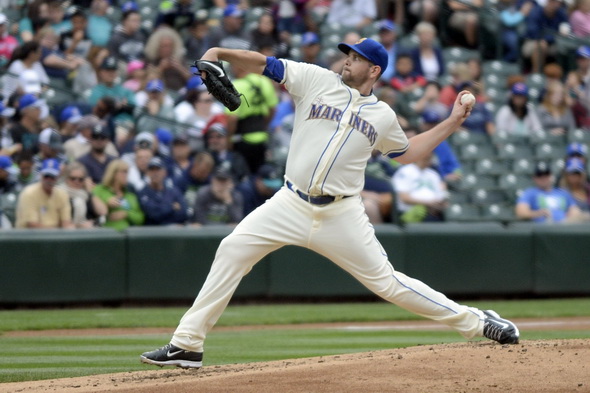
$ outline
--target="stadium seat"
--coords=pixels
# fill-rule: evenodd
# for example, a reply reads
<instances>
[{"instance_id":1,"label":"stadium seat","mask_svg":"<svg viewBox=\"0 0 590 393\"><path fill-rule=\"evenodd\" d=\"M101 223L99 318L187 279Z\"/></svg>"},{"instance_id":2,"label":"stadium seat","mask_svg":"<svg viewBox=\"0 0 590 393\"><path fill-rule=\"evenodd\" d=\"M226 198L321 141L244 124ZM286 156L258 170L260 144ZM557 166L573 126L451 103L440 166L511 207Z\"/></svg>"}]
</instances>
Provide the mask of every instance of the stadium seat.
<instances>
[{"instance_id":1,"label":"stadium seat","mask_svg":"<svg viewBox=\"0 0 590 393\"><path fill-rule=\"evenodd\" d=\"M497 187L497 182L495 177L490 175L479 175L471 173L464 176L459 184L459 189L464 190L469 190L477 188L480 189L492 189Z\"/></svg>"},{"instance_id":2,"label":"stadium seat","mask_svg":"<svg viewBox=\"0 0 590 393\"><path fill-rule=\"evenodd\" d=\"M493 189L477 188L472 190L470 194L470 198L473 204L480 205L484 205L496 203L504 203L507 199L506 194L503 190L497 189Z\"/></svg>"},{"instance_id":3,"label":"stadium seat","mask_svg":"<svg viewBox=\"0 0 590 393\"><path fill-rule=\"evenodd\" d=\"M487 205L481 207L481 215L484 220L496 221L511 222L517 220L515 213L514 206L510 204L500 203L495 203Z\"/></svg>"},{"instance_id":4,"label":"stadium seat","mask_svg":"<svg viewBox=\"0 0 590 393\"><path fill-rule=\"evenodd\" d=\"M509 160L498 160L487 158L480 160L476 162L476 167L475 169L477 174L482 175L500 175L507 172L509 169Z\"/></svg>"},{"instance_id":5,"label":"stadium seat","mask_svg":"<svg viewBox=\"0 0 590 393\"><path fill-rule=\"evenodd\" d=\"M445 211L445 221L479 221L481 217L479 207L474 205L466 204L457 204L450 204L448 208Z\"/></svg>"},{"instance_id":6,"label":"stadium seat","mask_svg":"<svg viewBox=\"0 0 590 393\"><path fill-rule=\"evenodd\" d=\"M451 144L455 146L471 144L481 145L485 145L489 144L489 138L487 134L482 133L478 133L466 131L462 131L453 133L450 140Z\"/></svg>"},{"instance_id":7,"label":"stadium seat","mask_svg":"<svg viewBox=\"0 0 590 393\"><path fill-rule=\"evenodd\" d=\"M536 145L535 150L535 158L538 160L548 160L562 158L566 152L566 148L565 144L557 144L546 142Z\"/></svg>"},{"instance_id":8,"label":"stadium seat","mask_svg":"<svg viewBox=\"0 0 590 393\"><path fill-rule=\"evenodd\" d=\"M574 142L578 142L588 144L586 145L590 144L590 131L586 131L583 129L577 129L568 134L568 141L569 143Z\"/></svg>"},{"instance_id":9,"label":"stadium seat","mask_svg":"<svg viewBox=\"0 0 590 393\"><path fill-rule=\"evenodd\" d=\"M462 62L466 62L472 59L478 59L481 57L479 51L460 47L449 47L443 49L443 59L446 64L453 63Z\"/></svg>"},{"instance_id":10,"label":"stadium seat","mask_svg":"<svg viewBox=\"0 0 590 393\"><path fill-rule=\"evenodd\" d=\"M466 204L470 202L470 196L468 192L457 190L453 190L449 195L449 203L454 204Z\"/></svg>"},{"instance_id":11,"label":"stadium seat","mask_svg":"<svg viewBox=\"0 0 590 393\"><path fill-rule=\"evenodd\" d=\"M514 75L518 75L522 74L519 64L498 60L492 60L490 61L484 61L482 65L483 74L495 74L505 76Z\"/></svg>"},{"instance_id":12,"label":"stadium seat","mask_svg":"<svg viewBox=\"0 0 590 393\"><path fill-rule=\"evenodd\" d=\"M529 145L529 141L526 136L516 135L512 134L507 131L500 128L501 127L496 124L497 130L491 137L492 142L498 147L502 146L506 144L525 145Z\"/></svg>"},{"instance_id":13,"label":"stadium seat","mask_svg":"<svg viewBox=\"0 0 590 393\"><path fill-rule=\"evenodd\" d=\"M499 176L498 183L499 187L505 190L525 189L533 185L534 183L530 175L522 174L508 173Z\"/></svg>"},{"instance_id":14,"label":"stadium seat","mask_svg":"<svg viewBox=\"0 0 590 393\"><path fill-rule=\"evenodd\" d=\"M534 166L535 164L533 160L522 158L524 159L518 159L513 161L512 166L512 173L517 174L532 175L534 171Z\"/></svg>"},{"instance_id":15,"label":"stadium seat","mask_svg":"<svg viewBox=\"0 0 590 393\"><path fill-rule=\"evenodd\" d=\"M545 130L538 130L530 135L529 142L536 145L544 143L547 143L555 145L565 145L567 142L567 135L554 135L549 132Z\"/></svg>"},{"instance_id":16,"label":"stadium seat","mask_svg":"<svg viewBox=\"0 0 590 393\"><path fill-rule=\"evenodd\" d=\"M533 157L533 153L529 145L516 144L512 143L508 143L498 146L497 145L498 154L497 156L502 159L512 159L527 158L529 159Z\"/></svg>"},{"instance_id":17,"label":"stadium seat","mask_svg":"<svg viewBox=\"0 0 590 393\"><path fill-rule=\"evenodd\" d=\"M495 150L493 146L489 145L470 143L460 146L460 158L463 160L470 160L495 157Z\"/></svg>"}]
</instances>

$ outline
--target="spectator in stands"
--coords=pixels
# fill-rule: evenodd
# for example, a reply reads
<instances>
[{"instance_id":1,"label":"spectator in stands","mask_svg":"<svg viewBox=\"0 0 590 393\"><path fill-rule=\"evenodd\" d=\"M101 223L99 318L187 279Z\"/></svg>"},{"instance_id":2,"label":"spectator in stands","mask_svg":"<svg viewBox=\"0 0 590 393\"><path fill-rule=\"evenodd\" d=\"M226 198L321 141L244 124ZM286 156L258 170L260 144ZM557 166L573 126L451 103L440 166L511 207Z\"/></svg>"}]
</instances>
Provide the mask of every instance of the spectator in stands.
<instances>
[{"instance_id":1,"label":"spectator in stands","mask_svg":"<svg viewBox=\"0 0 590 393\"><path fill-rule=\"evenodd\" d=\"M120 157L131 166L134 164L136 158L135 155L138 150L143 149L147 149L152 151L152 155L156 155L157 151L158 151L157 140L154 134L150 132L146 131L142 131L135 135L133 139L133 148L131 152L125 153Z\"/></svg>"},{"instance_id":2,"label":"spectator in stands","mask_svg":"<svg viewBox=\"0 0 590 393\"><path fill-rule=\"evenodd\" d=\"M13 143L12 137L9 131L12 126L11 120L10 119L16 112L14 108L7 106L0 100L0 155L11 156L15 154L19 150L19 146L15 146Z\"/></svg>"},{"instance_id":3,"label":"spectator in stands","mask_svg":"<svg viewBox=\"0 0 590 393\"><path fill-rule=\"evenodd\" d=\"M59 132L64 142L70 139L75 136L76 132L77 123L82 119L82 114L78 106L74 105L69 105L62 109L57 118L59 125Z\"/></svg>"},{"instance_id":4,"label":"spectator in stands","mask_svg":"<svg viewBox=\"0 0 590 393\"><path fill-rule=\"evenodd\" d=\"M142 59L145 45L147 38L145 34L141 29L141 18L140 13L136 10L131 10L124 13L121 19L121 23L116 28L109 40L107 47L109 54L126 63L135 60Z\"/></svg>"},{"instance_id":5,"label":"spectator in stands","mask_svg":"<svg viewBox=\"0 0 590 393\"><path fill-rule=\"evenodd\" d=\"M379 100L382 101L394 109L399 123L403 130L404 129L417 124L419 116L416 114L420 111L412 109L416 104L416 102L413 104L390 86L382 86L377 93ZM445 109L445 115L449 111Z\"/></svg>"},{"instance_id":6,"label":"spectator in stands","mask_svg":"<svg viewBox=\"0 0 590 393\"><path fill-rule=\"evenodd\" d=\"M161 79L151 79L146 85L145 89L136 93L135 98L136 106L134 111L136 119L142 113L152 116L157 116L162 118L173 119L174 113L174 100L165 92L164 83ZM142 126L138 123L140 127Z\"/></svg>"},{"instance_id":7,"label":"spectator in stands","mask_svg":"<svg viewBox=\"0 0 590 393\"><path fill-rule=\"evenodd\" d=\"M580 38L586 38L590 37L590 0L575 0L573 5L569 13L569 21L573 35Z\"/></svg>"},{"instance_id":8,"label":"spectator in stands","mask_svg":"<svg viewBox=\"0 0 590 393\"><path fill-rule=\"evenodd\" d=\"M88 19L84 11L78 8L77 7L70 17L72 25L72 30L62 33L59 40L59 49L67 55L71 55L81 59L88 59L93 44L88 34Z\"/></svg>"},{"instance_id":9,"label":"spectator in stands","mask_svg":"<svg viewBox=\"0 0 590 393\"><path fill-rule=\"evenodd\" d=\"M469 81L462 84L459 91L466 90L472 93L476 98L476 102L472 109L470 116L466 119L462 125L462 127L470 132L492 135L496 132L496 127L494 121L493 115L487 108L481 97L479 90L473 83Z\"/></svg>"},{"instance_id":10,"label":"spectator in stands","mask_svg":"<svg viewBox=\"0 0 590 393\"><path fill-rule=\"evenodd\" d=\"M422 75L414 71L413 59L409 54L401 53L396 56L395 73L390 81L392 87L396 90L402 93L411 93L415 91L418 91L426 85L427 81Z\"/></svg>"},{"instance_id":11,"label":"spectator in stands","mask_svg":"<svg viewBox=\"0 0 590 393\"><path fill-rule=\"evenodd\" d=\"M148 171L148 165L154 156L154 152L151 147L140 147L135 151L134 160L129 166L128 175L128 185L130 190L136 194L143 190L150 181Z\"/></svg>"},{"instance_id":12,"label":"spectator in stands","mask_svg":"<svg viewBox=\"0 0 590 393\"><path fill-rule=\"evenodd\" d=\"M451 10L451 14L448 20L448 25L463 35L467 47L474 48L477 46L479 33L479 9L484 6L483 0L470 0L466 1L446 0L449 8Z\"/></svg>"},{"instance_id":13,"label":"spectator in stands","mask_svg":"<svg viewBox=\"0 0 590 393\"><path fill-rule=\"evenodd\" d=\"M555 37L559 32L559 26L563 23L567 24L568 18L566 9L563 0L547 0L543 6L535 6L526 17L526 28L525 41L522 47L522 55L531 61L532 72L540 72L546 62L548 56L554 57L557 52Z\"/></svg>"},{"instance_id":14,"label":"spectator in stands","mask_svg":"<svg viewBox=\"0 0 590 393\"><path fill-rule=\"evenodd\" d=\"M428 221L444 221L444 211L447 205L448 194L446 185L438 172L430 168L431 164L432 155L430 154L413 163L401 166L394 174L392 180L393 188L397 195L397 209L401 214L400 219L405 223Z\"/></svg>"},{"instance_id":15,"label":"spectator in stands","mask_svg":"<svg viewBox=\"0 0 590 393\"><path fill-rule=\"evenodd\" d=\"M307 32L303 34L301 44L301 61L306 63L315 64L325 68L329 67L323 60L319 58L321 48L319 36L313 32Z\"/></svg>"},{"instance_id":16,"label":"spectator in stands","mask_svg":"<svg viewBox=\"0 0 590 393\"><path fill-rule=\"evenodd\" d=\"M56 159L62 164L66 164L66 158L63 152L63 145L61 136L58 131L52 128L45 128L40 132L38 140L38 148L39 152L33 157L36 172L41 170L43 162L47 159Z\"/></svg>"},{"instance_id":17,"label":"spectator in stands","mask_svg":"<svg viewBox=\"0 0 590 393\"><path fill-rule=\"evenodd\" d=\"M72 24L70 20L65 18L65 8L63 5L61 0L47 0L48 8L48 17L50 24L51 29L55 32L58 36L63 33L72 30Z\"/></svg>"},{"instance_id":18,"label":"spectator in stands","mask_svg":"<svg viewBox=\"0 0 590 393\"><path fill-rule=\"evenodd\" d=\"M160 3L159 12L156 18L155 24L155 28L159 28L163 25L167 26L181 33L183 33L186 28L192 25L192 24L195 19L195 11L193 8L193 0L166 0Z\"/></svg>"},{"instance_id":19,"label":"spectator in stands","mask_svg":"<svg viewBox=\"0 0 590 393\"><path fill-rule=\"evenodd\" d=\"M258 19L257 27L250 31L251 36L250 41L252 44L251 50L260 51L265 48L271 48L270 56L277 56L280 52L281 41L272 14L265 12Z\"/></svg>"},{"instance_id":20,"label":"spectator in stands","mask_svg":"<svg viewBox=\"0 0 590 393\"><path fill-rule=\"evenodd\" d=\"M171 150L171 145L174 135L172 131L167 128L162 127L158 127L154 132L157 146L157 150L155 154L160 157L165 161L170 160Z\"/></svg>"},{"instance_id":21,"label":"spectator in stands","mask_svg":"<svg viewBox=\"0 0 590 393\"><path fill-rule=\"evenodd\" d=\"M17 165L16 186L18 192L20 192L29 185L39 181L39 173L34 171L34 167L33 158L31 154L24 153L26 154L19 154L17 161Z\"/></svg>"},{"instance_id":22,"label":"spectator in stands","mask_svg":"<svg viewBox=\"0 0 590 393\"><path fill-rule=\"evenodd\" d=\"M135 93L145 88L147 81L147 77L146 66L144 62L140 60L132 60L127 64L126 73L127 71L126 80L123 84L123 87Z\"/></svg>"},{"instance_id":23,"label":"spectator in stands","mask_svg":"<svg viewBox=\"0 0 590 393\"><path fill-rule=\"evenodd\" d=\"M524 24L525 18L536 4L534 1L527 0L523 1L517 0L503 0L498 3L498 9L500 12L500 20L502 25L501 35L502 33L503 56L503 60L513 63L518 62L520 55L520 47L522 39L521 28Z\"/></svg>"},{"instance_id":24,"label":"spectator in stands","mask_svg":"<svg viewBox=\"0 0 590 393\"><path fill-rule=\"evenodd\" d=\"M12 56L14 50L18 45L17 39L8 33L9 21L5 14L0 13L0 67L4 67L8 63Z\"/></svg>"},{"instance_id":25,"label":"spectator in stands","mask_svg":"<svg viewBox=\"0 0 590 393\"><path fill-rule=\"evenodd\" d=\"M384 84L389 84L395 72L396 57L399 49L398 47L397 40L398 29L396 24L392 21L384 19L379 22L378 36L379 34L379 41L387 51L388 55L388 64L386 69L379 78Z\"/></svg>"},{"instance_id":26,"label":"spectator in stands","mask_svg":"<svg viewBox=\"0 0 590 393\"><path fill-rule=\"evenodd\" d=\"M437 24L440 11L440 6L441 2L434 0L409 0L411 1L404 2L405 6L400 13L408 13L409 18L407 18L409 22L406 21L408 27L412 26L416 23L415 20L427 22L433 24Z\"/></svg>"},{"instance_id":27,"label":"spectator in stands","mask_svg":"<svg viewBox=\"0 0 590 393\"><path fill-rule=\"evenodd\" d=\"M256 172L265 162L269 139L268 126L278 103L278 98L271 80L264 76L253 73L249 73L235 65L231 65L235 76L234 84L237 90L243 94L242 100L247 101L250 105L242 105L236 110L231 112L226 108L226 114L228 118L228 129L233 146L233 150L240 152L245 158L252 173Z\"/></svg>"},{"instance_id":28,"label":"spectator in stands","mask_svg":"<svg viewBox=\"0 0 590 393\"><path fill-rule=\"evenodd\" d=\"M433 24L426 22L421 22L416 25L414 30L418 37L419 45L410 52L412 56L414 64L414 70L419 74L423 75L429 80L436 80L441 76L445 74L445 64L442 55L442 49L435 45L436 29Z\"/></svg>"},{"instance_id":29,"label":"spectator in stands","mask_svg":"<svg viewBox=\"0 0 590 393\"><path fill-rule=\"evenodd\" d=\"M435 81L428 81L425 87L423 95L416 101L413 109L416 113L421 114L427 111L433 111L437 113L442 118L446 117L449 112L449 106L444 104L440 101L441 95L441 87L439 83Z\"/></svg>"},{"instance_id":30,"label":"spectator in stands","mask_svg":"<svg viewBox=\"0 0 590 393\"><path fill-rule=\"evenodd\" d=\"M145 217L135 194L130 191L127 186L128 164L121 159L115 159L109 163L107 167L101 183L95 186L93 190L93 194L100 198L108 206L108 211L104 226L119 230L123 230L132 225L143 225Z\"/></svg>"},{"instance_id":31,"label":"spectator in stands","mask_svg":"<svg viewBox=\"0 0 590 393\"><path fill-rule=\"evenodd\" d=\"M179 188L184 194L189 206L194 206L196 199L196 194L200 188L210 183L210 177L214 170L215 164L213 157L209 152L203 151L196 154L192 161L190 166L185 174L185 178Z\"/></svg>"},{"instance_id":32,"label":"spectator in stands","mask_svg":"<svg viewBox=\"0 0 590 393\"><path fill-rule=\"evenodd\" d=\"M364 187L361 192L361 196L369 221L373 224L379 224L390 221L392 212L393 190L391 179L395 172L395 168L389 159L381 155L380 151L374 150L369 160L365 169L365 178Z\"/></svg>"},{"instance_id":33,"label":"spectator in stands","mask_svg":"<svg viewBox=\"0 0 590 393\"><path fill-rule=\"evenodd\" d=\"M99 82L96 86L92 88L88 101L90 105L95 106L102 97L110 97L114 99L117 110L122 110L130 106L135 106L135 98L133 92L125 88L120 84L116 82L118 65L116 58L112 56L108 56L103 60L98 72Z\"/></svg>"},{"instance_id":34,"label":"spectator in stands","mask_svg":"<svg viewBox=\"0 0 590 393\"><path fill-rule=\"evenodd\" d=\"M184 42L184 46L187 54L190 54L190 57L196 59L200 59L206 51L207 49L211 47L209 33L209 27L207 19L197 18L193 22L189 29L189 33Z\"/></svg>"},{"instance_id":35,"label":"spectator in stands","mask_svg":"<svg viewBox=\"0 0 590 393\"><path fill-rule=\"evenodd\" d=\"M237 186L238 191L243 195L244 203L244 217L261 205L268 199L274 195L282 186L284 182L283 176L284 172L281 168L274 164L270 163L263 164L255 174L250 176L248 180L241 183Z\"/></svg>"},{"instance_id":36,"label":"spectator in stands","mask_svg":"<svg viewBox=\"0 0 590 393\"><path fill-rule=\"evenodd\" d=\"M63 146L65 155L68 162L76 161L81 157L89 153L91 149L93 129L101 124L99 119L93 115L85 115L76 124L76 135L72 138L66 141ZM113 157L118 157L118 151L112 142L107 137L107 144L105 150L106 154Z\"/></svg>"},{"instance_id":37,"label":"spectator in stands","mask_svg":"<svg viewBox=\"0 0 590 393\"><path fill-rule=\"evenodd\" d=\"M342 25L356 30L360 30L372 23L377 18L377 10L375 0L333 0L330 7L326 20L327 23L333 23Z\"/></svg>"},{"instance_id":38,"label":"spectator in stands","mask_svg":"<svg viewBox=\"0 0 590 393\"><path fill-rule=\"evenodd\" d=\"M183 193L187 190L182 188L185 187L185 174L191 165L191 151L189 143L189 136L185 133L179 133L173 138L171 148L171 155L167 170L169 178L172 180L173 185Z\"/></svg>"},{"instance_id":39,"label":"spectator in stands","mask_svg":"<svg viewBox=\"0 0 590 393\"><path fill-rule=\"evenodd\" d=\"M41 51L39 43L35 41L30 41L18 47L14 50L13 55L7 66L7 73L2 77L3 81L2 94L6 99L16 92L20 94L27 93L39 94L43 86L49 84L49 78L40 61L41 57Z\"/></svg>"},{"instance_id":40,"label":"spectator in stands","mask_svg":"<svg viewBox=\"0 0 590 393\"><path fill-rule=\"evenodd\" d=\"M20 115L20 120L9 129L13 144L15 145L14 150L20 153L27 153L36 154L38 151L38 136L41 129L41 112L45 104L43 101L32 94L26 94L20 97L18 108Z\"/></svg>"},{"instance_id":41,"label":"spectator in stands","mask_svg":"<svg viewBox=\"0 0 590 393\"><path fill-rule=\"evenodd\" d=\"M98 47L106 47L110 40L113 29L113 25L107 15L107 13L109 6L109 0L92 0L90 12L88 19L88 33L94 45Z\"/></svg>"},{"instance_id":42,"label":"spectator in stands","mask_svg":"<svg viewBox=\"0 0 590 393\"><path fill-rule=\"evenodd\" d=\"M160 157L154 157L149 161L147 169L149 181L143 189L138 194L138 198L142 209L145 213L145 225L181 225L185 224L188 218L188 205L182 193L176 188L166 183L167 171L164 163Z\"/></svg>"},{"instance_id":43,"label":"spectator in stands","mask_svg":"<svg viewBox=\"0 0 590 393\"><path fill-rule=\"evenodd\" d=\"M536 133L543 131L541 123L537 114L537 110L533 103L529 102L528 95L528 88L523 82L517 82L512 86L510 96L507 103L500 108L496 114L495 121L498 130L505 131L512 135L527 137Z\"/></svg>"},{"instance_id":44,"label":"spectator in stands","mask_svg":"<svg viewBox=\"0 0 590 393\"><path fill-rule=\"evenodd\" d=\"M235 189L232 174L227 170L223 168L217 168L211 178L210 184L203 187L197 192L196 202L194 208L194 216L192 221L199 226L224 225L237 225L243 218L243 195Z\"/></svg>"},{"instance_id":45,"label":"spectator in stands","mask_svg":"<svg viewBox=\"0 0 590 393\"><path fill-rule=\"evenodd\" d=\"M580 158L572 157L567 160L565 166L562 180L561 187L572 195L578 207L584 216L588 217L590 213L590 184L588 181L586 166L586 162Z\"/></svg>"},{"instance_id":46,"label":"spectator in stands","mask_svg":"<svg viewBox=\"0 0 590 393\"><path fill-rule=\"evenodd\" d=\"M223 113L224 107L214 99L214 97L208 93L201 83L200 77L192 77L187 86L187 92L185 98L174 109L174 115L177 122L192 125L188 130L189 143L192 151L195 152L204 150L203 130L208 122L215 116Z\"/></svg>"},{"instance_id":47,"label":"spectator in stands","mask_svg":"<svg viewBox=\"0 0 590 393\"><path fill-rule=\"evenodd\" d=\"M72 219L71 208L67 192L62 189L54 187L60 174L60 164L58 160L54 159L48 159L43 162L41 173L41 180L28 186L20 193L17 206L16 223L16 228L73 228Z\"/></svg>"},{"instance_id":48,"label":"spectator in stands","mask_svg":"<svg viewBox=\"0 0 590 393\"><path fill-rule=\"evenodd\" d=\"M76 228L90 228L100 226L108 212L106 204L95 195L91 194L95 184L88 179L84 165L77 162L72 162L66 166L64 172L65 182L58 187L64 189L68 194L72 211L72 222Z\"/></svg>"},{"instance_id":49,"label":"spectator in stands","mask_svg":"<svg viewBox=\"0 0 590 393\"><path fill-rule=\"evenodd\" d=\"M220 115L215 117L205 129L205 136L207 149L212 155L215 161L215 167L224 169L231 174L235 184L237 184L246 179L250 174L248 165L245 159L239 152L230 150L228 137L227 124L224 116Z\"/></svg>"},{"instance_id":50,"label":"spectator in stands","mask_svg":"<svg viewBox=\"0 0 590 393\"><path fill-rule=\"evenodd\" d=\"M529 220L539 223L558 223L577 220L582 215L573 196L567 191L554 187L553 177L551 173L551 169L549 164L545 162L539 162L535 167L533 180L536 186L526 189L518 199L515 209L516 217L522 220Z\"/></svg>"},{"instance_id":51,"label":"spectator in stands","mask_svg":"<svg viewBox=\"0 0 590 393\"><path fill-rule=\"evenodd\" d=\"M211 47L222 47L232 49L242 49L246 50L251 47L250 36L244 29L243 22L243 12L236 4L228 4L224 10L221 25L211 28L209 35L210 43Z\"/></svg>"},{"instance_id":52,"label":"spectator in stands","mask_svg":"<svg viewBox=\"0 0 590 393\"><path fill-rule=\"evenodd\" d=\"M97 184L101 182L107 168L107 167L116 157L107 154L106 149L109 143L108 132L105 127L100 124L96 124L92 129L90 137L90 151L86 154L81 156L78 161L84 165L89 176L93 183Z\"/></svg>"},{"instance_id":53,"label":"spectator in stands","mask_svg":"<svg viewBox=\"0 0 590 393\"><path fill-rule=\"evenodd\" d=\"M451 83L441 88L439 101L448 107L447 114L450 109L457 95L461 90L465 83L472 81L474 76L470 68L466 62L458 62L449 67L449 71L451 78ZM483 99L480 96L480 101Z\"/></svg>"},{"instance_id":54,"label":"spectator in stands","mask_svg":"<svg viewBox=\"0 0 590 393\"><path fill-rule=\"evenodd\" d=\"M27 16L23 18L19 21L19 26L18 28L20 41L25 43L33 40L37 30L47 24L48 24L48 6L46 0L35 0L27 5L26 12Z\"/></svg>"},{"instance_id":55,"label":"spectator in stands","mask_svg":"<svg viewBox=\"0 0 590 393\"><path fill-rule=\"evenodd\" d=\"M542 101L538 106L538 115L543 129L554 135L564 135L574 130L576 125L572 110L568 102L569 100L568 94L563 83L557 81L547 84L547 88Z\"/></svg>"},{"instance_id":56,"label":"spectator in stands","mask_svg":"<svg viewBox=\"0 0 590 393\"><path fill-rule=\"evenodd\" d=\"M184 87L191 76L185 57L185 49L180 35L174 30L166 26L161 26L149 36L144 49L145 58L149 65L148 70L157 73L167 89L178 90Z\"/></svg>"},{"instance_id":57,"label":"spectator in stands","mask_svg":"<svg viewBox=\"0 0 590 393\"><path fill-rule=\"evenodd\" d=\"M567 74L566 83L566 87L573 100L572 110L575 118L577 127L590 131L590 46L580 46L576 52L576 67Z\"/></svg>"},{"instance_id":58,"label":"spectator in stands","mask_svg":"<svg viewBox=\"0 0 590 393\"><path fill-rule=\"evenodd\" d=\"M12 175L13 163L9 156L0 155L0 229L9 229L13 227L14 223L17 200L19 191L17 187L17 184Z\"/></svg>"}]
</instances>

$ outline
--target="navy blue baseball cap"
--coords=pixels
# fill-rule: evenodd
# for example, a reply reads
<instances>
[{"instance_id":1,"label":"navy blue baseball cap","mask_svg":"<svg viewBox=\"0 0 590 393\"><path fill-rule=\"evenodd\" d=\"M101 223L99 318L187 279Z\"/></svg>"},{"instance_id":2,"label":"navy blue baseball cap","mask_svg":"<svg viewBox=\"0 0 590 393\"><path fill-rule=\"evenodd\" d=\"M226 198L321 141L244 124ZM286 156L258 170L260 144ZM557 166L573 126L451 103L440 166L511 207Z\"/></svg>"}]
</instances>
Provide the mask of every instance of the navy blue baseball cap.
<instances>
[{"instance_id":1,"label":"navy blue baseball cap","mask_svg":"<svg viewBox=\"0 0 590 393\"><path fill-rule=\"evenodd\" d=\"M388 63L388 54L384 47L378 42L369 38L363 38L353 45L341 43L337 46L339 50L346 54L353 50L374 64L381 68L381 75L386 70Z\"/></svg>"},{"instance_id":2,"label":"navy blue baseball cap","mask_svg":"<svg viewBox=\"0 0 590 393\"><path fill-rule=\"evenodd\" d=\"M519 95L528 96L528 88L525 84L521 82L517 82L512 86L511 91L513 95Z\"/></svg>"}]
</instances>

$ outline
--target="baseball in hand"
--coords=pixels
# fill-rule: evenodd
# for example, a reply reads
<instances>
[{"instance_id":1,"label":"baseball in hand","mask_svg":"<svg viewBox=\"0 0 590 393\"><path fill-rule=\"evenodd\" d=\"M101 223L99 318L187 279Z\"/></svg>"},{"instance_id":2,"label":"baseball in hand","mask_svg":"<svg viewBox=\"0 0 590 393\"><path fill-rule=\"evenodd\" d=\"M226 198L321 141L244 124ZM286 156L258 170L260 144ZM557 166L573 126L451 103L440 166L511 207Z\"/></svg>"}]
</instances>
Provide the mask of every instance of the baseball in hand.
<instances>
[{"instance_id":1,"label":"baseball in hand","mask_svg":"<svg viewBox=\"0 0 590 393\"><path fill-rule=\"evenodd\" d=\"M471 107L475 104L476 100L475 96L473 94L469 93L463 95L462 96L460 101L462 105L466 105Z\"/></svg>"}]
</instances>

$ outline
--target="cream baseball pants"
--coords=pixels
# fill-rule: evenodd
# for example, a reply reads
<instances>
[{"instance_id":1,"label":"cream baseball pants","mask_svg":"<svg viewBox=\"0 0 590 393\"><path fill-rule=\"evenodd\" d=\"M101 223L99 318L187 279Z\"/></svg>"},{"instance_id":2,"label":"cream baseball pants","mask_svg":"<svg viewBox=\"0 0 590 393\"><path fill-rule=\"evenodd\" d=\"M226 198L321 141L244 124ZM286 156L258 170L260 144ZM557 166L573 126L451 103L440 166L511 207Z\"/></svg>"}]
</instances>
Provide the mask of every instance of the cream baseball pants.
<instances>
[{"instance_id":1,"label":"cream baseball pants","mask_svg":"<svg viewBox=\"0 0 590 393\"><path fill-rule=\"evenodd\" d=\"M263 256L286 245L294 245L308 248L326 257L345 270L373 292L384 299L414 313L450 326L467 338L481 336L483 331L483 313L477 309L458 304L419 281L394 270L385 251L375 236L373 227L370 223L360 197L354 196L321 206L312 205L284 186L273 197L242 220L232 233L221 241L207 278L193 305L182 318L170 343L184 349L199 352L203 352L205 337L221 315L241 280Z\"/></svg>"}]
</instances>

